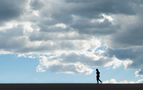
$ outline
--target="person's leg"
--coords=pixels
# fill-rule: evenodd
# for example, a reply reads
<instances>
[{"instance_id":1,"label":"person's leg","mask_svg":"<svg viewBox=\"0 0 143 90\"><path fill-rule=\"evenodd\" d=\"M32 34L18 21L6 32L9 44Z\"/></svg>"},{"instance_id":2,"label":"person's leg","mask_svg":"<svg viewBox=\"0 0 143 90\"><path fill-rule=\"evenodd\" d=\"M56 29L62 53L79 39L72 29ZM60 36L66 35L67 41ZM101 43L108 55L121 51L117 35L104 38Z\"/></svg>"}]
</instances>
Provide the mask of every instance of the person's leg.
<instances>
[{"instance_id":1,"label":"person's leg","mask_svg":"<svg viewBox=\"0 0 143 90\"><path fill-rule=\"evenodd\" d=\"M99 79L99 80L101 83L103 82Z\"/></svg>"},{"instance_id":2,"label":"person's leg","mask_svg":"<svg viewBox=\"0 0 143 90\"><path fill-rule=\"evenodd\" d=\"M99 77L96 77L97 83L98 85L99 83Z\"/></svg>"}]
</instances>

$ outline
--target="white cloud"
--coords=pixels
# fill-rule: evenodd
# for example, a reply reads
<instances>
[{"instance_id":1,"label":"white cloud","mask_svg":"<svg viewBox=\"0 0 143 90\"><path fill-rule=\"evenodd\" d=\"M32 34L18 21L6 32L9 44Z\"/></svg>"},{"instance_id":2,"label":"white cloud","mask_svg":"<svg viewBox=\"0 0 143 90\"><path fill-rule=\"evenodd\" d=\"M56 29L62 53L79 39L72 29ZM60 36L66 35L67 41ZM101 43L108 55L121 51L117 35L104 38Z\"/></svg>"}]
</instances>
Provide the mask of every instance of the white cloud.
<instances>
[{"instance_id":1,"label":"white cloud","mask_svg":"<svg viewBox=\"0 0 143 90\"><path fill-rule=\"evenodd\" d=\"M114 70L115 69L119 67L122 66L124 66L126 68L134 62L131 60L126 59L128 60L121 60L115 57L113 57L112 56L111 61L108 62L103 66L108 67L112 66Z\"/></svg>"},{"instance_id":2,"label":"white cloud","mask_svg":"<svg viewBox=\"0 0 143 90\"><path fill-rule=\"evenodd\" d=\"M137 83L143 83L143 79L139 79L141 80L137 80Z\"/></svg>"},{"instance_id":3,"label":"white cloud","mask_svg":"<svg viewBox=\"0 0 143 90\"><path fill-rule=\"evenodd\" d=\"M85 65L81 63L76 63L75 66L77 72L81 73L85 73L85 75L89 75L94 71L92 69Z\"/></svg>"},{"instance_id":4,"label":"white cloud","mask_svg":"<svg viewBox=\"0 0 143 90\"><path fill-rule=\"evenodd\" d=\"M143 79L136 80L134 81L124 80L120 81L113 78L109 80L106 80L102 83L111 83L115 84L113 83L118 84L128 84L139 83L143 83Z\"/></svg>"},{"instance_id":5,"label":"white cloud","mask_svg":"<svg viewBox=\"0 0 143 90\"><path fill-rule=\"evenodd\" d=\"M63 23L59 23L54 26L57 27L65 29L68 27Z\"/></svg>"},{"instance_id":6,"label":"white cloud","mask_svg":"<svg viewBox=\"0 0 143 90\"><path fill-rule=\"evenodd\" d=\"M65 63L61 62L58 60L47 60L49 59L45 56L41 56L40 61L40 63L37 67L37 71L40 72L44 72L49 70L50 71L58 72L67 73L69 74L69 72L72 73L82 73L86 75L87 75L91 74L93 70L91 69L87 66L81 63Z\"/></svg>"},{"instance_id":7,"label":"white cloud","mask_svg":"<svg viewBox=\"0 0 143 90\"><path fill-rule=\"evenodd\" d=\"M118 81L115 79L109 79L111 80L107 80L102 83L122 83L120 84L125 83L123 84L127 83L125 84L133 83L137 83L134 81L130 81L126 80Z\"/></svg>"}]
</instances>

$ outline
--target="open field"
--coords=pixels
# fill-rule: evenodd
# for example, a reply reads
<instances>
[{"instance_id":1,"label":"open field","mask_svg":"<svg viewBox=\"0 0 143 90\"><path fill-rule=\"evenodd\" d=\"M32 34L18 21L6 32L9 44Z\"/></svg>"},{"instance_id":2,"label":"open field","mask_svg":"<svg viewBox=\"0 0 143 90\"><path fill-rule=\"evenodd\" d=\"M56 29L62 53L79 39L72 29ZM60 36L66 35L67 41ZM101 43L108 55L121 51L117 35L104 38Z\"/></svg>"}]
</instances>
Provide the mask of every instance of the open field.
<instances>
[{"instance_id":1,"label":"open field","mask_svg":"<svg viewBox=\"0 0 143 90\"><path fill-rule=\"evenodd\" d=\"M28 90L32 90L30 89L35 90L35 89L38 90L70 90L68 89L73 90L143 90L143 84L0 84L0 90L22 90L20 89Z\"/></svg>"}]
</instances>

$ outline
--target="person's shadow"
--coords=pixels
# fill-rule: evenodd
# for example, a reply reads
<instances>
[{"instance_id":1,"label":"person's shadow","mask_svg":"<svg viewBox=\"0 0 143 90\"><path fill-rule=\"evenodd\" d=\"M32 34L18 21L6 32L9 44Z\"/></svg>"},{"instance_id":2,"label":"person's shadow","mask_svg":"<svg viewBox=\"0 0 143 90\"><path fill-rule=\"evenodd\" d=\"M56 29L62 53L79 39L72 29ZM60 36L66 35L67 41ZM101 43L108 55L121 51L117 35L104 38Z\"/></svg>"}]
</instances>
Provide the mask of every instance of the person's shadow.
<instances>
[{"instance_id":1,"label":"person's shadow","mask_svg":"<svg viewBox=\"0 0 143 90\"><path fill-rule=\"evenodd\" d=\"M97 83L98 85L100 81L101 84L102 82L100 79L100 73L98 69L96 69L96 77Z\"/></svg>"}]
</instances>

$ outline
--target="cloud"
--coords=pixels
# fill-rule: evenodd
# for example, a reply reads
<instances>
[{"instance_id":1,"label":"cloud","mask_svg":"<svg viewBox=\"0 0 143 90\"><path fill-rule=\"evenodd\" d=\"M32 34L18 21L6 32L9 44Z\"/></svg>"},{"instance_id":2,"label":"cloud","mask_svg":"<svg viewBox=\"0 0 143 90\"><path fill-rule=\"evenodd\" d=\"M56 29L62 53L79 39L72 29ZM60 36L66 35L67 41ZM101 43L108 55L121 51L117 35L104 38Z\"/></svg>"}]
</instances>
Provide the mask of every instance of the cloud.
<instances>
[{"instance_id":1,"label":"cloud","mask_svg":"<svg viewBox=\"0 0 143 90\"><path fill-rule=\"evenodd\" d=\"M111 80L107 80L102 83L122 83L120 84L124 83L128 83L126 84L133 83L137 83L134 81L127 81L129 80L118 81L115 79L109 79Z\"/></svg>"},{"instance_id":2,"label":"cloud","mask_svg":"<svg viewBox=\"0 0 143 90\"><path fill-rule=\"evenodd\" d=\"M37 10L41 8L42 8L43 4L42 0L31 0L30 3L31 8L35 10Z\"/></svg>"},{"instance_id":3,"label":"cloud","mask_svg":"<svg viewBox=\"0 0 143 90\"><path fill-rule=\"evenodd\" d=\"M41 17L40 22L38 20L38 25L42 31L53 31L53 29L51 30L50 26L54 24L56 25L58 23L65 23L63 24L70 27L65 31L69 31L70 28L73 28L71 29L78 32L81 34L98 34L103 35L115 33L117 28L119 28L119 26L118 25L114 25L110 20L105 17L107 16L111 18L113 18L109 15L115 14L115 15L119 13L120 14L130 15L130 13L134 13L135 12L133 7L131 6L138 3L130 0L118 1L111 0L105 1L100 0L90 1L75 1L61 0L60 2L56 1L49 0L47 1L42 0L38 1L36 0L32 0L31 3L32 4L31 8L36 7L34 8L39 7L39 10L37 9L39 12ZM97 21L102 18L102 22ZM56 30L58 29L60 28L56 28ZM60 30L60 31L61 32L63 29ZM61 12L64 11L64 13ZM40 8L41 7L43 8Z\"/></svg>"},{"instance_id":4,"label":"cloud","mask_svg":"<svg viewBox=\"0 0 143 90\"><path fill-rule=\"evenodd\" d=\"M104 53L100 51L97 50L96 52L87 51L83 52L79 51L80 52L76 51L70 52L64 51L66 52L59 52L61 51L57 52L49 53L49 55L40 56L40 60L39 64L37 68L37 71L44 72L48 71L59 72L65 73L69 72L76 73L81 73L85 75L88 75L92 73L94 68L96 68L100 66L105 67L113 67L115 69L120 67L123 66L126 68L131 64L132 64L132 61L130 60L120 60L115 57L111 58L104 56Z\"/></svg>"},{"instance_id":5,"label":"cloud","mask_svg":"<svg viewBox=\"0 0 143 90\"><path fill-rule=\"evenodd\" d=\"M138 46L142 46L143 44L142 40L140 39L143 38L142 35L143 34L142 29L143 28L141 24L142 24L142 22L138 22L134 24L132 24L126 28L127 29L115 35L112 40L113 40L113 45L116 44L117 46L121 46L123 47L126 46L124 47Z\"/></svg>"},{"instance_id":6,"label":"cloud","mask_svg":"<svg viewBox=\"0 0 143 90\"><path fill-rule=\"evenodd\" d=\"M139 83L143 83L143 79L141 79L134 81L125 80L119 81L113 78L109 80L106 80L102 83L115 83L126 84Z\"/></svg>"},{"instance_id":7,"label":"cloud","mask_svg":"<svg viewBox=\"0 0 143 90\"><path fill-rule=\"evenodd\" d=\"M120 47L130 47L137 46L141 46L143 45L142 38L143 38L142 35L143 34L142 30L143 26L142 25L143 21L142 23L143 19L142 16L143 14L141 10L143 7L139 6L137 7L136 8L136 15L126 16L124 16L120 17L119 15L120 20L118 19L117 18L117 23L119 23L121 27L119 32L115 34L111 37L112 43L113 46Z\"/></svg>"},{"instance_id":8,"label":"cloud","mask_svg":"<svg viewBox=\"0 0 143 90\"><path fill-rule=\"evenodd\" d=\"M87 68L89 67L81 63L63 63L57 60L51 60L51 61L46 58L48 57L42 56L40 58L40 63L37 67L37 71L39 72L50 71L55 72L59 72L63 73L62 72L67 73L71 72L69 73L82 73L86 75L87 75L91 74L93 70L89 68Z\"/></svg>"},{"instance_id":9,"label":"cloud","mask_svg":"<svg viewBox=\"0 0 143 90\"><path fill-rule=\"evenodd\" d=\"M24 10L24 5L26 2L26 0L20 0L22 1L17 0L13 0L12 2L8 0L0 0L0 22L3 22L4 20L4 22L8 20L14 19L20 16L20 14L21 16Z\"/></svg>"},{"instance_id":10,"label":"cloud","mask_svg":"<svg viewBox=\"0 0 143 90\"><path fill-rule=\"evenodd\" d=\"M143 76L143 69L142 68L137 71L135 73L136 76Z\"/></svg>"},{"instance_id":11,"label":"cloud","mask_svg":"<svg viewBox=\"0 0 143 90\"><path fill-rule=\"evenodd\" d=\"M90 1L86 0L40 0L21 0L23 1L16 0L12 1L4 0L0 0L0 19L1 23L0 30L0 52L4 53L21 54L26 54L24 55L34 54L30 56L33 56L38 53L37 58L42 55L45 56L46 54L50 55L44 58L40 59L40 61L37 70L42 71L51 70L57 72L69 72L89 74L92 72L92 67L100 66L117 68L123 66L126 68L134 68L138 70L141 68L142 58L142 33L142 22L142 0L122 0L118 1L112 0L94 0ZM51 56L55 57L50 60ZM141 71L137 74L142 74Z\"/></svg>"},{"instance_id":12,"label":"cloud","mask_svg":"<svg viewBox=\"0 0 143 90\"><path fill-rule=\"evenodd\" d=\"M72 28L77 29L80 34L84 34L95 35L93 34L98 35L108 35L116 32L116 31L115 29L119 26L117 25L113 25L113 18L108 15L104 14L100 14L98 18L92 18L92 19L80 17L78 16L73 16L73 21L70 25Z\"/></svg>"},{"instance_id":13,"label":"cloud","mask_svg":"<svg viewBox=\"0 0 143 90\"><path fill-rule=\"evenodd\" d=\"M13 22L7 22L2 26L5 27L7 23L12 23L11 24L12 26L11 28L0 31L1 37L1 49L4 50L9 47L9 50L13 49L14 52L28 52L41 51L45 50L46 51L50 49L50 50L57 49L64 49L62 48L69 49L75 49L79 48L79 45L83 46L87 46L91 44L86 41L90 41L93 37L98 39L96 35L101 36L98 38L103 38L104 40L104 36L116 33L118 33L118 28L120 23L115 24L114 20L117 18L112 17L118 15L116 12L121 13L125 15L130 13L124 13L123 9L124 10L129 11L130 9L132 10L130 11L135 10L129 6L133 4L138 4L137 2L129 1L124 1L124 3L121 1L115 1L109 0L105 2L101 0L101 1L98 0L89 2L85 1L81 2L80 0L79 1L75 1L61 0L61 2L49 0L45 1L41 0L37 1L38 0L31 0L26 5L22 2L18 1L18 2L15 1L9 4L15 6L15 7L12 8L19 7L17 8L16 8L17 12L11 11L12 12L16 14L16 12L20 14L17 15L22 15L20 19L22 21L16 21L14 22L18 25L14 26ZM90 15L86 15L86 17L82 16L85 14L79 14L85 11L88 14L94 15L94 11L99 13L95 16L97 17L91 17L90 19ZM21 7L27 8L26 9L23 14L19 12L18 11L23 11ZM1 0L1 2L7 5L8 1L5 1ZM15 46L19 48L19 50L14 50ZM112 8L112 6L114 7L115 6L115 12ZM109 7L107 11L105 6ZM120 9L119 6L124 6ZM8 39L10 39L6 42L3 42ZM99 6L103 6L104 7L99 8ZM127 4L128 5L123 4L126 2ZM64 9L64 15L62 12ZM76 10L80 10L80 13L79 11L77 12ZM120 41L118 40L114 40L118 42ZM108 12L112 14L110 14L106 13ZM3 10L1 11L5 11L7 10ZM68 19L66 18L69 17ZM60 20L63 19L65 20ZM27 22L29 23L24 23ZM25 42L20 42L23 41Z\"/></svg>"},{"instance_id":14,"label":"cloud","mask_svg":"<svg viewBox=\"0 0 143 90\"><path fill-rule=\"evenodd\" d=\"M129 60L123 60L125 61L115 58L117 57L113 57L113 59L105 64L105 68L106 67L112 66L113 68L114 69L115 69L123 65L125 68L129 68L127 67L133 63L133 61Z\"/></svg>"},{"instance_id":15,"label":"cloud","mask_svg":"<svg viewBox=\"0 0 143 90\"><path fill-rule=\"evenodd\" d=\"M80 15L84 14L88 14L88 12L93 14L93 15L95 14L104 12L105 13L118 13L129 14L133 14L134 12L133 7L131 7L131 4L134 2L130 0L124 0L118 1L110 0L106 1L102 0L88 1L79 0L75 1L76 0L69 1L71 0L65 0L69 3L73 3L73 4L75 7L73 9L77 8L78 9L74 11L77 11ZM83 12L80 12L80 10L83 10Z\"/></svg>"},{"instance_id":16,"label":"cloud","mask_svg":"<svg viewBox=\"0 0 143 90\"><path fill-rule=\"evenodd\" d=\"M143 83L143 79L141 79L136 82L138 83Z\"/></svg>"},{"instance_id":17,"label":"cloud","mask_svg":"<svg viewBox=\"0 0 143 90\"><path fill-rule=\"evenodd\" d=\"M107 54L107 56L112 57L114 56L120 60L125 60L129 59L131 61L130 64L129 66L128 64L128 68L132 68L140 70L141 68L142 70L142 62L143 64L142 57L143 59L142 54L142 47L134 47L130 48L125 48L121 49L117 48L119 49L116 48L112 49L108 49ZM139 72L141 73L138 72L138 74L142 75L141 74L143 73Z\"/></svg>"}]
</instances>

